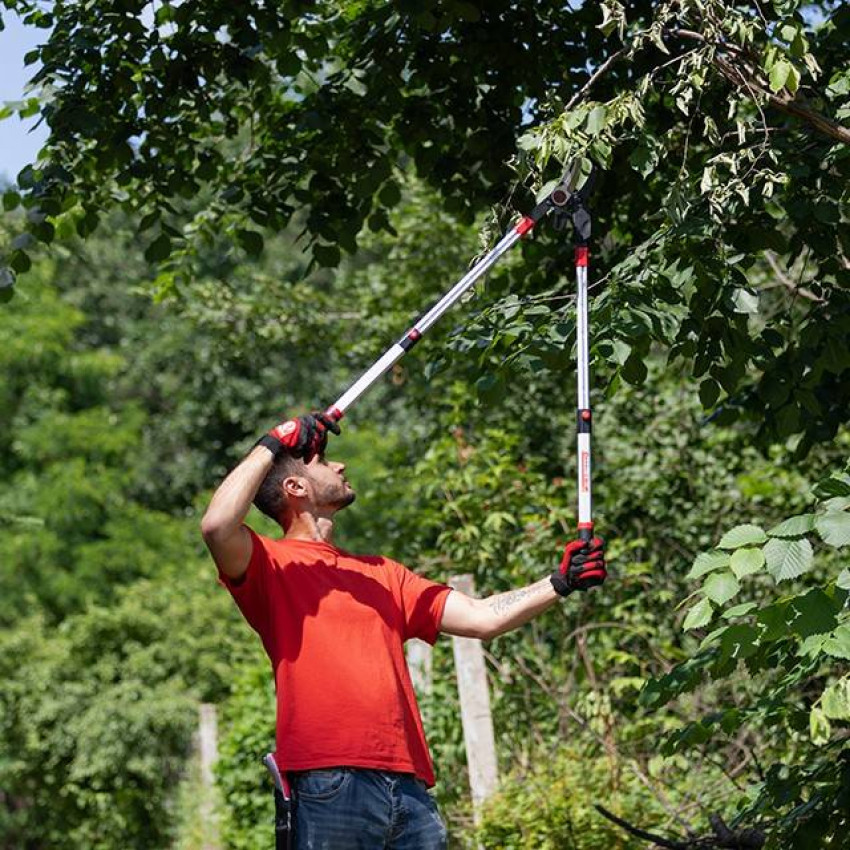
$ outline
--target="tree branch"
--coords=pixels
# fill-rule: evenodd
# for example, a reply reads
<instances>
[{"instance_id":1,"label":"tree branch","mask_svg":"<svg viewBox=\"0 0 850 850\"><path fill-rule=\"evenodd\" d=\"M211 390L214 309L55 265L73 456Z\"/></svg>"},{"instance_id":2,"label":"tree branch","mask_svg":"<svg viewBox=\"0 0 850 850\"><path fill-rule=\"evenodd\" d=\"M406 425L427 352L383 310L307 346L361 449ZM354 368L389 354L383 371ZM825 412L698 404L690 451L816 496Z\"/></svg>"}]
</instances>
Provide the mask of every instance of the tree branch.
<instances>
[{"instance_id":1,"label":"tree branch","mask_svg":"<svg viewBox=\"0 0 850 850\"><path fill-rule=\"evenodd\" d=\"M719 815L711 815L709 819L714 835L710 836L696 837L683 841L665 838L637 827L612 813L599 804L594 804L595 808L605 817L632 835L643 840L653 842L654 846L671 850L723 850L759 850L765 845L766 837L762 830L748 829L737 831L730 829Z\"/></svg>"},{"instance_id":2,"label":"tree branch","mask_svg":"<svg viewBox=\"0 0 850 850\"><path fill-rule=\"evenodd\" d=\"M594 808L598 811L606 818L622 828L627 832L632 835L643 840L653 842L655 846L665 848L668 850L686 850L689 845L679 842L666 839L637 827L620 818L609 811L599 804L594 804Z\"/></svg>"},{"instance_id":3,"label":"tree branch","mask_svg":"<svg viewBox=\"0 0 850 850\"><path fill-rule=\"evenodd\" d=\"M745 78L741 70L731 65L727 60L715 55L711 61L726 79L738 88L748 86L766 98L771 105L785 113L801 119L823 134L845 144L850 144L850 130L810 108L801 97L792 95L785 89L778 93L771 92L750 70L749 79ZM700 33L683 29L671 30L673 35L707 44L712 44L720 50L730 53L741 53L735 46L722 42L712 42Z\"/></svg>"},{"instance_id":4,"label":"tree branch","mask_svg":"<svg viewBox=\"0 0 850 850\"><path fill-rule=\"evenodd\" d=\"M570 100L564 108L565 112L573 108L595 83L600 77L604 75L611 66L626 52L626 48L621 48L607 59L592 75L576 94Z\"/></svg>"},{"instance_id":5,"label":"tree branch","mask_svg":"<svg viewBox=\"0 0 850 850\"><path fill-rule=\"evenodd\" d=\"M819 296L807 289L802 287L787 276L780 267L776 258L771 251L765 251L764 256L776 276L777 281L795 295L799 295L809 300L819 303L826 303L826 299Z\"/></svg>"}]
</instances>

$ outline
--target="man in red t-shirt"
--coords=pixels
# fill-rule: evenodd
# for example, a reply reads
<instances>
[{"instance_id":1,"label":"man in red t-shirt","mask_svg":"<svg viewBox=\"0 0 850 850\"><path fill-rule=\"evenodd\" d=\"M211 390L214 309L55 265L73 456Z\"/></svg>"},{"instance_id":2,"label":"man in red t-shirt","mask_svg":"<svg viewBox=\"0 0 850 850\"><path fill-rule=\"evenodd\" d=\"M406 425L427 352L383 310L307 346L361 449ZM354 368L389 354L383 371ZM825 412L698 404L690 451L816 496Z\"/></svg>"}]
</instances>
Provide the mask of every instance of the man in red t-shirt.
<instances>
[{"instance_id":1,"label":"man in red t-shirt","mask_svg":"<svg viewBox=\"0 0 850 850\"><path fill-rule=\"evenodd\" d=\"M295 847L334 850L443 850L446 831L427 788L434 784L433 768L403 650L404 641L415 637L433 644L440 632L487 640L523 624L571 592L601 584L606 576L602 540L568 543L560 567L550 576L527 587L479 600L419 576L389 558L351 555L332 544L334 514L354 502L355 493L344 477L345 465L324 458L328 430L339 433L337 424L320 413L283 422L263 438L217 489L202 521L202 533L221 577L249 624L259 634L272 665L277 695L276 764L292 784L296 795ZM281 525L285 536L277 540L260 536L243 524L252 502Z\"/></svg>"}]
</instances>

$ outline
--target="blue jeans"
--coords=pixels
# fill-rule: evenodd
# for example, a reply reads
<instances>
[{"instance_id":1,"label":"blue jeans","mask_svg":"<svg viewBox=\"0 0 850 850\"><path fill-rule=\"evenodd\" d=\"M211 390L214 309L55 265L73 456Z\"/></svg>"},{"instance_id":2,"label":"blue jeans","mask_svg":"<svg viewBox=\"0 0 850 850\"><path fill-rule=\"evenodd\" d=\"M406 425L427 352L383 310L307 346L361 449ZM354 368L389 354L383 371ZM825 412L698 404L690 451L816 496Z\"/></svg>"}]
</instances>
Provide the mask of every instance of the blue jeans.
<instances>
[{"instance_id":1,"label":"blue jeans","mask_svg":"<svg viewBox=\"0 0 850 850\"><path fill-rule=\"evenodd\" d=\"M292 774L296 800L296 850L445 850L447 839L446 829L435 804L424 783L410 774L355 768L329 768Z\"/></svg>"}]
</instances>

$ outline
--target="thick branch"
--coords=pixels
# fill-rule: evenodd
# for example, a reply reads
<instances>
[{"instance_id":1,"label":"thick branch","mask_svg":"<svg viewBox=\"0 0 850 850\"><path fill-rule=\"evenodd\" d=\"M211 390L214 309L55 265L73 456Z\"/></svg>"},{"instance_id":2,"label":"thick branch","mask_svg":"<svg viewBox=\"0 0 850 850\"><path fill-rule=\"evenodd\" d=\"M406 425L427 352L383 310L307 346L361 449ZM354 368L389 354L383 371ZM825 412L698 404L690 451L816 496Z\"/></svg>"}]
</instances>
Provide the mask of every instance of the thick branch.
<instances>
[{"instance_id":1,"label":"thick branch","mask_svg":"<svg viewBox=\"0 0 850 850\"><path fill-rule=\"evenodd\" d=\"M632 835L643 840L652 842L658 847L665 848L668 850L687 850L688 845L680 842L666 839L634 826L626 821L613 814L602 806L594 803L594 807L605 817Z\"/></svg>"},{"instance_id":2,"label":"thick branch","mask_svg":"<svg viewBox=\"0 0 850 850\"><path fill-rule=\"evenodd\" d=\"M740 69L732 65L725 59L715 55L712 61L725 78L738 88L748 87L763 95L772 106L788 114L801 119L823 134L845 144L850 144L850 130L810 108L801 97L792 95L784 89L778 93L774 93L751 73L746 78ZM708 39L699 32L681 29L677 29L672 33L680 37L705 43L710 43ZM735 53L735 47L721 42L714 45L720 50Z\"/></svg>"},{"instance_id":3,"label":"thick branch","mask_svg":"<svg viewBox=\"0 0 850 850\"><path fill-rule=\"evenodd\" d=\"M719 815L713 815L709 818L714 834L713 836L695 837L684 841L665 838L637 827L612 813L599 804L593 806L605 817L635 837L651 842L656 846L668 850L709 850L714 847L718 850L761 850L767 838L763 832L753 829L734 831L730 829Z\"/></svg>"}]
</instances>

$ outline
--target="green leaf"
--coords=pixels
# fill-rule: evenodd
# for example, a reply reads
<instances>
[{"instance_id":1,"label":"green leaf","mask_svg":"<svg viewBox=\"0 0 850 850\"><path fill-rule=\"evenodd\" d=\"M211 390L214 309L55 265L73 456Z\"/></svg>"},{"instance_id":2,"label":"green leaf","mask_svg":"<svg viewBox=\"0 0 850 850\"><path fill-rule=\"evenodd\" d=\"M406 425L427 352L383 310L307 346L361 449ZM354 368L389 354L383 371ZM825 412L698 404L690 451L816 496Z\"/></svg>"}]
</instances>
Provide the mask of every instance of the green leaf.
<instances>
[{"instance_id":1,"label":"green leaf","mask_svg":"<svg viewBox=\"0 0 850 850\"><path fill-rule=\"evenodd\" d=\"M811 710L810 715L810 738L815 745L820 746L827 744L831 736L831 725L822 710L816 707Z\"/></svg>"},{"instance_id":2,"label":"green leaf","mask_svg":"<svg viewBox=\"0 0 850 850\"><path fill-rule=\"evenodd\" d=\"M381 203L387 207L394 207L401 201L401 191L397 183L393 181L388 181L381 189L378 196Z\"/></svg>"},{"instance_id":3,"label":"green leaf","mask_svg":"<svg viewBox=\"0 0 850 850\"><path fill-rule=\"evenodd\" d=\"M773 92L777 92L784 87L791 71L793 67L786 61L781 59L774 63L769 72L769 79L770 87Z\"/></svg>"},{"instance_id":4,"label":"green leaf","mask_svg":"<svg viewBox=\"0 0 850 850\"><path fill-rule=\"evenodd\" d=\"M830 634L838 625L836 615L840 607L840 602L836 608L836 601L828 596L819 588L813 588L803 595L792 598L784 608L783 614L787 630L792 633L804 639L814 634Z\"/></svg>"},{"instance_id":5,"label":"green leaf","mask_svg":"<svg viewBox=\"0 0 850 850\"><path fill-rule=\"evenodd\" d=\"M822 512L831 513L835 513L847 510L850 506L850 498L846 497L833 497L826 500L822 505Z\"/></svg>"},{"instance_id":6,"label":"green leaf","mask_svg":"<svg viewBox=\"0 0 850 850\"><path fill-rule=\"evenodd\" d=\"M844 496L850 496L850 475L843 473L834 473L827 478L818 482L813 489L813 493L817 499L826 499L831 497Z\"/></svg>"},{"instance_id":7,"label":"green leaf","mask_svg":"<svg viewBox=\"0 0 850 850\"><path fill-rule=\"evenodd\" d=\"M818 517L815 521L815 526L823 541L833 547L840 548L850 544L850 513L843 512L829 512Z\"/></svg>"},{"instance_id":8,"label":"green leaf","mask_svg":"<svg viewBox=\"0 0 850 850\"><path fill-rule=\"evenodd\" d=\"M236 237L240 245L246 252L249 256L256 257L261 256L264 245L264 240L261 234L252 230L240 229L236 231Z\"/></svg>"},{"instance_id":9,"label":"green leaf","mask_svg":"<svg viewBox=\"0 0 850 850\"><path fill-rule=\"evenodd\" d=\"M9 257L8 263L10 268L15 272L19 274L22 274L26 272L31 268L32 262L29 254L22 250L14 250Z\"/></svg>"},{"instance_id":10,"label":"green leaf","mask_svg":"<svg viewBox=\"0 0 850 850\"><path fill-rule=\"evenodd\" d=\"M850 677L845 677L828 687L824 692L821 698L822 711L826 717L835 720L850 720Z\"/></svg>"},{"instance_id":11,"label":"green leaf","mask_svg":"<svg viewBox=\"0 0 850 850\"><path fill-rule=\"evenodd\" d=\"M753 548L742 548L733 553L730 560L730 566L732 571L738 579L759 572L765 564L765 556L761 549Z\"/></svg>"},{"instance_id":12,"label":"green leaf","mask_svg":"<svg viewBox=\"0 0 850 850\"><path fill-rule=\"evenodd\" d=\"M791 540L772 537L764 547L764 552L768 570L777 582L798 577L811 568L813 559L813 553L811 545L807 539Z\"/></svg>"},{"instance_id":13,"label":"green leaf","mask_svg":"<svg viewBox=\"0 0 850 850\"><path fill-rule=\"evenodd\" d=\"M850 590L850 568L845 568L839 575L836 581L836 586L843 590Z\"/></svg>"},{"instance_id":14,"label":"green leaf","mask_svg":"<svg viewBox=\"0 0 850 850\"><path fill-rule=\"evenodd\" d=\"M695 579L715 570L728 566L730 561L729 554L725 552L711 551L710 552L700 553L696 558L691 569L685 578L691 579Z\"/></svg>"},{"instance_id":15,"label":"green leaf","mask_svg":"<svg viewBox=\"0 0 850 850\"><path fill-rule=\"evenodd\" d=\"M740 588L740 585L736 577L730 572L722 572L711 574L702 587L702 591L707 597L719 605L723 605L737 594Z\"/></svg>"},{"instance_id":16,"label":"green leaf","mask_svg":"<svg viewBox=\"0 0 850 850\"><path fill-rule=\"evenodd\" d=\"M147 261L151 263L159 263L166 259L171 253L171 239L165 234L160 234L148 247L144 252L144 256Z\"/></svg>"},{"instance_id":17,"label":"green leaf","mask_svg":"<svg viewBox=\"0 0 850 850\"><path fill-rule=\"evenodd\" d=\"M285 55L279 56L276 60L277 68L281 75L294 77L300 72L302 65L301 60L295 52L291 52Z\"/></svg>"},{"instance_id":18,"label":"green leaf","mask_svg":"<svg viewBox=\"0 0 850 850\"><path fill-rule=\"evenodd\" d=\"M797 537L802 536L812 531L814 527L815 514L803 514L792 517L776 525L767 532L770 537Z\"/></svg>"},{"instance_id":19,"label":"green leaf","mask_svg":"<svg viewBox=\"0 0 850 850\"><path fill-rule=\"evenodd\" d=\"M789 69L785 85L790 93L794 94L798 91L800 82L800 73L794 65L789 63Z\"/></svg>"},{"instance_id":20,"label":"green leaf","mask_svg":"<svg viewBox=\"0 0 850 850\"><path fill-rule=\"evenodd\" d=\"M725 619L732 619L737 617L744 616L754 610L759 606L754 602L745 602L731 607L722 613L722 617Z\"/></svg>"},{"instance_id":21,"label":"green leaf","mask_svg":"<svg viewBox=\"0 0 850 850\"><path fill-rule=\"evenodd\" d=\"M703 598L689 610L683 624L683 630L686 631L702 627L709 623L712 618L713 611L711 603L708 598Z\"/></svg>"},{"instance_id":22,"label":"green leaf","mask_svg":"<svg viewBox=\"0 0 850 850\"><path fill-rule=\"evenodd\" d=\"M647 368L642 357L638 353L633 350L629 356L621 369L621 376L629 383L638 386L642 385L647 376Z\"/></svg>"},{"instance_id":23,"label":"green leaf","mask_svg":"<svg viewBox=\"0 0 850 850\"><path fill-rule=\"evenodd\" d=\"M317 244L313 246L313 255L320 266L327 267L334 267L339 264L341 256L339 249L334 245L323 245Z\"/></svg>"},{"instance_id":24,"label":"green leaf","mask_svg":"<svg viewBox=\"0 0 850 850\"><path fill-rule=\"evenodd\" d=\"M741 660L753 655L758 650L758 635L754 628L745 624L736 624L728 627L720 637L720 645L721 651L720 664L730 659Z\"/></svg>"},{"instance_id":25,"label":"green leaf","mask_svg":"<svg viewBox=\"0 0 850 850\"><path fill-rule=\"evenodd\" d=\"M603 105L598 105L592 109L588 115L586 125L586 130L589 135L594 136L599 134L606 124L606 107Z\"/></svg>"},{"instance_id":26,"label":"green leaf","mask_svg":"<svg viewBox=\"0 0 850 850\"><path fill-rule=\"evenodd\" d=\"M727 549L736 549L741 547L762 544L768 539L765 533L760 527L752 524L743 524L733 528L724 534L716 548Z\"/></svg>"},{"instance_id":27,"label":"green leaf","mask_svg":"<svg viewBox=\"0 0 850 850\"><path fill-rule=\"evenodd\" d=\"M850 624L845 623L839 626L823 643L823 651L834 657L843 659L850 660Z\"/></svg>"},{"instance_id":28,"label":"green leaf","mask_svg":"<svg viewBox=\"0 0 850 850\"><path fill-rule=\"evenodd\" d=\"M720 387L716 381L711 378L707 378L701 382L699 389L699 398L704 409L709 409L714 406L719 396L720 391Z\"/></svg>"},{"instance_id":29,"label":"green leaf","mask_svg":"<svg viewBox=\"0 0 850 850\"><path fill-rule=\"evenodd\" d=\"M11 211L15 209L19 206L21 200L19 194L13 190L8 190L3 193L3 207L5 211Z\"/></svg>"}]
</instances>

